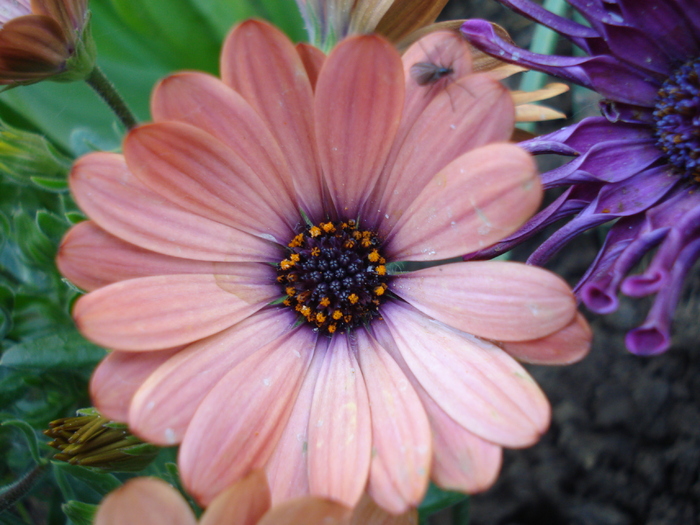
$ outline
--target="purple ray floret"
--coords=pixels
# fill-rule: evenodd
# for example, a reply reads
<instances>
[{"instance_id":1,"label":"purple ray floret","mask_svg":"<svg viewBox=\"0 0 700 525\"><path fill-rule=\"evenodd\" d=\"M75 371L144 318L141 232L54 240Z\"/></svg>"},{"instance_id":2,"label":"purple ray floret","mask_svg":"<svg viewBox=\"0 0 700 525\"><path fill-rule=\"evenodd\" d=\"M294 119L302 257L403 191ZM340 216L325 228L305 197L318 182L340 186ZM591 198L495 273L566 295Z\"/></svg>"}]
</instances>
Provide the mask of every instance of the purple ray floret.
<instances>
[{"instance_id":1,"label":"purple ray floret","mask_svg":"<svg viewBox=\"0 0 700 525\"><path fill-rule=\"evenodd\" d=\"M562 130L521 143L532 154L557 154L571 157L569 163L541 175L544 188L565 187L565 192L515 233L489 249L466 255L465 259L492 257L510 249L560 219L571 218L533 252L527 262L542 265L577 235L602 224L615 221L602 248L575 290L581 299L592 311L603 314L617 310L619 292L632 297L656 296L645 322L626 336L628 350L640 355L655 355L668 349L671 343L671 321L686 276L700 255L700 0L566 0L589 22L587 26L551 13L530 0L498 0L512 10L561 34L584 51L584 57L549 56L532 53L501 39L488 21L468 20L461 31L475 46L505 61L532 68L597 91L603 98L600 104L602 117L591 117ZM641 274L631 274L643 257L654 249L652 259Z\"/></svg>"}]
</instances>

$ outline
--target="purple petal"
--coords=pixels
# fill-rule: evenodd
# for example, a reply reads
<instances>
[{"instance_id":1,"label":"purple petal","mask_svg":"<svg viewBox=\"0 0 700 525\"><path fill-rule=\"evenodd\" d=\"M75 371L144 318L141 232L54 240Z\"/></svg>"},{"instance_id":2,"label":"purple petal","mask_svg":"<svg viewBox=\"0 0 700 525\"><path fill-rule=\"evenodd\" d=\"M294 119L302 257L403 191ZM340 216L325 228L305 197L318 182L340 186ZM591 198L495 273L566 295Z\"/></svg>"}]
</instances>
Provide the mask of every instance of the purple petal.
<instances>
[{"instance_id":1,"label":"purple petal","mask_svg":"<svg viewBox=\"0 0 700 525\"><path fill-rule=\"evenodd\" d=\"M609 100L600 100L599 105L601 112L610 123L625 123L640 124L647 126L654 124L653 113L650 108L639 106L621 103Z\"/></svg>"},{"instance_id":2,"label":"purple petal","mask_svg":"<svg viewBox=\"0 0 700 525\"><path fill-rule=\"evenodd\" d=\"M585 190L576 187L572 187L567 190L548 206L534 216L514 234L488 248L464 256L463 260L488 259L501 255L536 234L548 225L568 216L576 213L588 206L595 195L595 191Z\"/></svg>"},{"instance_id":3,"label":"purple petal","mask_svg":"<svg viewBox=\"0 0 700 525\"><path fill-rule=\"evenodd\" d=\"M642 171L663 156L663 152L655 146L653 139L642 140L612 140L601 142L592 146L588 152L564 165L542 175L542 181L545 188L580 182L604 182L613 183L625 180Z\"/></svg>"},{"instance_id":4,"label":"purple petal","mask_svg":"<svg viewBox=\"0 0 700 525\"><path fill-rule=\"evenodd\" d=\"M625 340L630 351L639 355L655 355L667 350L670 345L670 328L673 314L679 298L683 282L685 277L700 255L700 239L696 239L685 247L674 264L668 284L660 289L644 324L628 333Z\"/></svg>"},{"instance_id":5,"label":"purple petal","mask_svg":"<svg viewBox=\"0 0 700 525\"><path fill-rule=\"evenodd\" d=\"M620 123L614 124L602 117L588 117L580 122L549 134L534 138L521 143L520 146L532 153L551 153L556 151L545 149L544 143L561 143L563 147L572 149L578 154L583 154L602 141L613 140L635 141L653 138L649 127L635 124Z\"/></svg>"},{"instance_id":6,"label":"purple petal","mask_svg":"<svg viewBox=\"0 0 700 525\"><path fill-rule=\"evenodd\" d=\"M579 282L575 290L589 309L600 314L610 313L616 310L618 306L618 300L617 296L621 282L646 253L663 240L666 230L657 230L644 234L640 234L644 221L644 216L640 215L621 219L611 229L596 259Z\"/></svg>"},{"instance_id":7,"label":"purple petal","mask_svg":"<svg viewBox=\"0 0 700 525\"><path fill-rule=\"evenodd\" d=\"M589 54L601 54L607 46L605 44L598 33L593 29L563 17L559 16L528 0L501 0L500 2L514 11L532 20L548 27L569 39L582 49Z\"/></svg>"},{"instance_id":8,"label":"purple petal","mask_svg":"<svg viewBox=\"0 0 700 525\"><path fill-rule=\"evenodd\" d=\"M604 186L600 191L596 213L609 213L616 216L628 216L644 211L663 198L670 189L679 182L679 178L670 172L666 165L643 171L621 182Z\"/></svg>"},{"instance_id":9,"label":"purple petal","mask_svg":"<svg viewBox=\"0 0 700 525\"><path fill-rule=\"evenodd\" d=\"M591 205L570 221L554 233L533 252L528 259L526 263L542 266L556 253L566 244L579 234L587 230L615 219L608 214L597 214L592 211L595 207L595 200Z\"/></svg>"},{"instance_id":10,"label":"purple petal","mask_svg":"<svg viewBox=\"0 0 700 525\"><path fill-rule=\"evenodd\" d=\"M673 62L685 62L689 57L698 56L700 48L692 33L697 33L697 28L692 28L692 20L688 20L687 9L680 9L671 2L660 2L656 0L634 0L620 2L620 9L626 21L654 40ZM694 4L697 11L697 4L695 0Z\"/></svg>"}]
</instances>

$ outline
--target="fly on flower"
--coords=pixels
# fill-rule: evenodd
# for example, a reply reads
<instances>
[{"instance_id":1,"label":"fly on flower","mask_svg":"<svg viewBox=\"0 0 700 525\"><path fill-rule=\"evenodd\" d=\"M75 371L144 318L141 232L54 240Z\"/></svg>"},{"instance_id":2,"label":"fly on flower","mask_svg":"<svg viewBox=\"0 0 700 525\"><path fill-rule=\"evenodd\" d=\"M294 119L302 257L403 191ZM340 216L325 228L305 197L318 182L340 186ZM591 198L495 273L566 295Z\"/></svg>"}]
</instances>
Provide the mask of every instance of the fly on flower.
<instances>
[{"instance_id":1,"label":"fly on flower","mask_svg":"<svg viewBox=\"0 0 700 525\"><path fill-rule=\"evenodd\" d=\"M502 448L532 445L549 424L549 406L541 391L515 358L544 363L568 363L584 356L591 336L566 283L546 270L510 262L442 263L464 252L487 246L515 231L538 207L542 192L531 156L507 141L513 130L514 111L510 93L488 74L467 74L471 57L464 53L453 66L468 90L435 90L428 97L408 73L426 40L402 56L382 37L366 35L346 38L327 57L292 44L283 34L265 23L250 21L237 26L226 39L221 58L222 79L190 71L163 79L152 94L153 123L134 128L126 137L122 154L95 152L78 160L70 175L72 194L91 220L73 227L61 246L57 264L66 277L90 293L79 299L72 314L84 336L113 350L94 372L90 387L95 404L107 417L127 422L135 434L156 444L180 445L179 464L185 486L204 505L255 468L265 470L274 503L309 494L355 506L365 491L382 507L395 514L420 504L430 478L441 486L472 493L488 487L498 474ZM396 271L407 260L424 269L407 272Z\"/></svg>"}]
</instances>

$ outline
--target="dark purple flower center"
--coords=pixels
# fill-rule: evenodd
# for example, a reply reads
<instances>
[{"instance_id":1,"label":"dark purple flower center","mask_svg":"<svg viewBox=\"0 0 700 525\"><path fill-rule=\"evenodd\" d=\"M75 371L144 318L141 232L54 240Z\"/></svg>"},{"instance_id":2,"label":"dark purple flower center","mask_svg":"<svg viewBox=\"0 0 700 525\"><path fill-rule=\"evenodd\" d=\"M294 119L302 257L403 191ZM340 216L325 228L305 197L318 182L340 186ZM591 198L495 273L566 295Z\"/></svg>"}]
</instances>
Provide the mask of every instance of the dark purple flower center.
<instances>
[{"instance_id":1,"label":"dark purple flower center","mask_svg":"<svg viewBox=\"0 0 700 525\"><path fill-rule=\"evenodd\" d=\"M700 57L686 63L672 73L659 90L654 113L656 128L657 145L665 152L668 161L679 175L685 178L700 182Z\"/></svg>"},{"instance_id":2,"label":"dark purple flower center","mask_svg":"<svg viewBox=\"0 0 700 525\"><path fill-rule=\"evenodd\" d=\"M388 276L385 264L386 260L379 251L381 243L375 232L358 230L356 222L351 221L327 222L308 227L291 240L287 257L278 264L278 280L285 296L283 304L293 309L322 332L331 333L347 331L369 321L378 315L379 306L386 297Z\"/></svg>"}]
</instances>

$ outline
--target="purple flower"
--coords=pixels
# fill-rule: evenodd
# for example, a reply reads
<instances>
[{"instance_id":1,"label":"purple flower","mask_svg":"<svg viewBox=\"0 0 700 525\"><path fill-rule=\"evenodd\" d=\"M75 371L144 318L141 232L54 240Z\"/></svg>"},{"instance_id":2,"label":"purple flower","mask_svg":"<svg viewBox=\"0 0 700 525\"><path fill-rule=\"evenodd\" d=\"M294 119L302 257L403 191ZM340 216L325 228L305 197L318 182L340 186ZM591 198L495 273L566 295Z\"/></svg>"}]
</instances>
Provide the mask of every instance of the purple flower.
<instances>
[{"instance_id":1,"label":"purple flower","mask_svg":"<svg viewBox=\"0 0 700 525\"><path fill-rule=\"evenodd\" d=\"M573 217L532 254L527 262L541 265L579 233L614 220L605 243L575 290L583 302L596 313L610 313L618 307L618 291L635 298L655 294L654 303L644 323L627 334L626 344L634 354L655 355L669 348L671 320L686 274L700 255L700 2L696 0L567 0L588 22L590 27L553 14L529 0L498 0L509 8L562 34L583 50L587 56L571 57L538 55L519 48L497 36L489 22L471 19L462 26L462 32L475 46L501 59L550 74L595 90L604 97L600 105L603 117L590 117L572 126L520 144L534 154L553 153L574 157L566 164L542 175L544 188L565 187L564 193L514 234L492 248L468 255L464 259L491 257L509 249L562 218ZM629 275L644 255L655 248L653 258L641 275Z\"/></svg>"}]
</instances>

